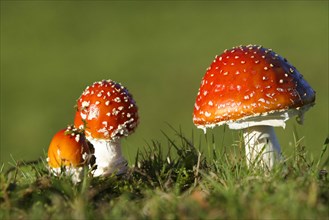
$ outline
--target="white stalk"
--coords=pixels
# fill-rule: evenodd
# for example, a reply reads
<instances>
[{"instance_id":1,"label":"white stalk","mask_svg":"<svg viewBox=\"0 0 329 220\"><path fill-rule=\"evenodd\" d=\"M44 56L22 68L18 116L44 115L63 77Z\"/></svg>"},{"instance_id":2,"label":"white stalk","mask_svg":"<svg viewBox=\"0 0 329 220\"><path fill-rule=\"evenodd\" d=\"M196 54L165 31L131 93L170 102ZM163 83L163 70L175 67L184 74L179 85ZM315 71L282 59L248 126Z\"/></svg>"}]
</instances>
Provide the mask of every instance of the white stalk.
<instances>
[{"instance_id":1,"label":"white stalk","mask_svg":"<svg viewBox=\"0 0 329 220\"><path fill-rule=\"evenodd\" d=\"M280 146L275 134L273 126L254 126L243 129L243 134L244 138L246 153L247 164L249 168L253 163L254 167L259 165L264 168L271 170L277 161L281 159L281 151Z\"/></svg>"},{"instance_id":2,"label":"white stalk","mask_svg":"<svg viewBox=\"0 0 329 220\"><path fill-rule=\"evenodd\" d=\"M95 139L90 137L87 137L87 138L93 146L94 148L95 164L96 168L93 173L93 176L107 176L113 173L120 174L124 174L127 170L127 162L124 158L122 154L121 149L120 139L114 140Z\"/></svg>"}]
</instances>

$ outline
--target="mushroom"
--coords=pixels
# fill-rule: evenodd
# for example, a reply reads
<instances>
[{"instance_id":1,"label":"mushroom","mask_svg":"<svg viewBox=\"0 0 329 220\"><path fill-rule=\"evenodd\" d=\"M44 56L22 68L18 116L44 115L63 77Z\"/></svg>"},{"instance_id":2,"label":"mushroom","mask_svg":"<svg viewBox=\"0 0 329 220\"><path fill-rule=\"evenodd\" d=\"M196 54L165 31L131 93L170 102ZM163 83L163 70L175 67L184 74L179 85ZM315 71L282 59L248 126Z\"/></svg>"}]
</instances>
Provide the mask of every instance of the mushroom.
<instances>
[{"instance_id":1,"label":"mushroom","mask_svg":"<svg viewBox=\"0 0 329 220\"><path fill-rule=\"evenodd\" d=\"M84 165L88 165L91 153L91 150L85 137L83 133L77 129L72 126L68 126L68 127L57 132L52 139L48 149L48 157L47 159L50 170L57 176L63 172L68 175L72 175L72 180L76 183L81 181L81 177Z\"/></svg>"},{"instance_id":2,"label":"mushroom","mask_svg":"<svg viewBox=\"0 0 329 220\"><path fill-rule=\"evenodd\" d=\"M204 129L226 124L232 129L242 129L245 143L247 166L260 164L261 167L272 169L277 160L281 160L281 151L280 146L275 134L273 127L281 127L285 128L285 122L296 115L299 123L303 123L303 114L315 103L315 92L305 80L295 67L290 64L287 60L271 50L255 45L233 47L231 50L225 50L224 53L216 57L206 72L201 83L194 107L193 123L199 128Z\"/></svg>"},{"instance_id":3,"label":"mushroom","mask_svg":"<svg viewBox=\"0 0 329 220\"><path fill-rule=\"evenodd\" d=\"M127 169L127 163L122 154L120 140L123 137L133 133L138 123L138 110L135 102L132 96L125 87L124 88L121 84L111 80L101 80L103 81L96 82L86 88L80 97L77 101L77 110L74 123L76 127L80 128L85 130L86 138L91 142L94 147L95 167L94 176L106 176L112 173L121 174L125 173Z\"/></svg>"}]
</instances>

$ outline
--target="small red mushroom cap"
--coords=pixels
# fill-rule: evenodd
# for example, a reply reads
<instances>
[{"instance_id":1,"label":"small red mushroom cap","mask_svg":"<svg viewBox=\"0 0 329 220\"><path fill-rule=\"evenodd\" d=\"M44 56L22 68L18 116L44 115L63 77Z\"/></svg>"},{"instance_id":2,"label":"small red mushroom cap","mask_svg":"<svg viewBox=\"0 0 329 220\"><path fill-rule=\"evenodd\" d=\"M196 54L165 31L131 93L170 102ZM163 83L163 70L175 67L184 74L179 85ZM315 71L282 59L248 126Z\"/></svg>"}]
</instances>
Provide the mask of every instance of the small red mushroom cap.
<instances>
[{"instance_id":1,"label":"small red mushroom cap","mask_svg":"<svg viewBox=\"0 0 329 220\"><path fill-rule=\"evenodd\" d=\"M225 50L224 53L216 57L208 69L203 79L195 102L193 122L198 126L211 126L229 121L237 121L248 117L300 108L307 105L313 105L315 100L315 92L305 80L295 67L290 64L287 60L271 50L255 45L242 46L236 47L229 50Z\"/></svg>"},{"instance_id":2,"label":"small red mushroom cap","mask_svg":"<svg viewBox=\"0 0 329 220\"><path fill-rule=\"evenodd\" d=\"M84 133L80 132L76 129L69 125L68 127L57 132L52 139L48 149L48 163L51 168L58 168L62 166L68 166L77 167L82 165L87 162L88 156L91 152L87 141L85 138Z\"/></svg>"},{"instance_id":3,"label":"small red mushroom cap","mask_svg":"<svg viewBox=\"0 0 329 220\"><path fill-rule=\"evenodd\" d=\"M122 137L123 136L127 136L134 131L137 126L139 117L138 116L138 108L132 96L125 87L124 88L121 84L111 80L101 80L103 81L96 82L86 88L80 97L77 102L77 110L74 123L76 127L85 129L86 135L98 139L106 139L110 140Z\"/></svg>"}]
</instances>

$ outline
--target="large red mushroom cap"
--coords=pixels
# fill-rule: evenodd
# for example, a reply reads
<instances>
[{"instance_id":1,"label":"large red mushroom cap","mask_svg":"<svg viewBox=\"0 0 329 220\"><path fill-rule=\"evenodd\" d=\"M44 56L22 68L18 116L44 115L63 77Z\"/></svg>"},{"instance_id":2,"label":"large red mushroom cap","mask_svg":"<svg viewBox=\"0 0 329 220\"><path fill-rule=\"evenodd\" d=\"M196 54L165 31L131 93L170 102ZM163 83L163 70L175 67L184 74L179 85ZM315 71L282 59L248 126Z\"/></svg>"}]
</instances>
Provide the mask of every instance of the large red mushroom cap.
<instances>
[{"instance_id":1,"label":"large red mushroom cap","mask_svg":"<svg viewBox=\"0 0 329 220\"><path fill-rule=\"evenodd\" d=\"M203 78L195 103L193 120L194 124L201 128L210 127L226 123L238 129L252 125L261 125L272 125L273 121L283 119L276 126L284 126L284 122L288 117L301 113L314 104L315 98L315 92L305 80L295 67L290 64L287 60L269 49L254 45L243 46L235 47L216 57ZM250 125L236 126L236 124L247 121ZM259 119L258 115L266 115L267 119Z\"/></svg>"},{"instance_id":2,"label":"large red mushroom cap","mask_svg":"<svg viewBox=\"0 0 329 220\"><path fill-rule=\"evenodd\" d=\"M96 82L86 88L80 97L77 102L77 110L74 123L76 127L85 129L86 135L96 139L104 139L111 140L126 136L133 132L137 126L139 117L138 116L137 106L132 96L125 87L124 88L121 84L111 80L101 80L103 81Z\"/></svg>"}]
</instances>

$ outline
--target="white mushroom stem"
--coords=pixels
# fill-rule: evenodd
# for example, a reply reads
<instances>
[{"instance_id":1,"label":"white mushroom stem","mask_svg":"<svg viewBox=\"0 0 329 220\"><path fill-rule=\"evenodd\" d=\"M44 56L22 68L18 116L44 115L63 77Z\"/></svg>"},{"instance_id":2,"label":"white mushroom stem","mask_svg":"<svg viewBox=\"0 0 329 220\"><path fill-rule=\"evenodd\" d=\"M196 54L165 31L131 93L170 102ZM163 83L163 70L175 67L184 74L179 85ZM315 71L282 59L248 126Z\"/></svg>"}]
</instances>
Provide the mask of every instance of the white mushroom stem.
<instances>
[{"instance_id":1,"label":"white mushroom stem","mask_svg":"<svg viewBox=\"0 0 329 220\"><path fill-rule=\"evenodd\" d=\"M275 134L273 126L254 126L243 129L243 131L246 153L247 164L249 168L254 165L257 168L258 164L264 168L271 170L276 162L281 159L281 151L280 146Z\"/></svg>"},{"instance_id":2,"label":"white mushroom stem","mask_svg":"<svg viewBox=\"0 0 329 220\"><path fill-rule=\"evenodd\" d=\"M126 172L127 170L127 162L124 158L122 154L121 149L120 139L114 140L96 139L89 137L90 138L86 137L94 147L95 165L96 168L93 173L93 176L107 176L113 173L118 174L122 174Z\"/></svg>"}]
</instances>

